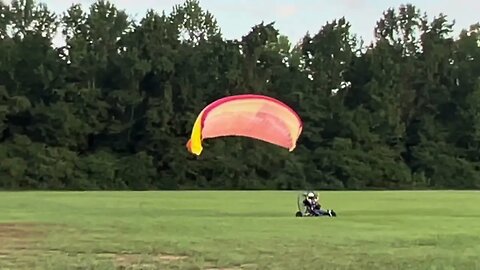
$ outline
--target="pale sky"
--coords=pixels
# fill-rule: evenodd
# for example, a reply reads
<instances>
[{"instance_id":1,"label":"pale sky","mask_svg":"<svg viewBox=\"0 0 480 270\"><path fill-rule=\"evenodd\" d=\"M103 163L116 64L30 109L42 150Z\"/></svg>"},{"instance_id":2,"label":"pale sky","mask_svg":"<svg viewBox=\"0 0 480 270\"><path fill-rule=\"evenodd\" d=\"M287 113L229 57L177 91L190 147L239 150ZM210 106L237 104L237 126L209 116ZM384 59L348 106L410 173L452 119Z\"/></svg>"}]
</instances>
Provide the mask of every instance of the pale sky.
<instances>
[{"instance_id":1,"label":"pale sky","mask_svg":"<svg viewBox=\"0 0 480 270\"><path fill-rule=\"evenodd\" d=\"M249 32L251 27L262 21L268 22L275 21L275 25L281 34L287 35L294 44L308 32L315 33L328 21L345 16L352 25L352 32L361 36L368 42L373 38L373 30L377 20L382 17L382 12L390 7L398 8L400 4L411 3L432 18L440 13L445 13L450 20L456 20L455 34L458 34L460 30L480 21L480 0L412 0L408 1L392 0L200 0L201 7L211 12L217 20L225 38L239 38ZM140 19L145 13L147 9L152 8L161 13L164 9L168 14L172 9L173 5L182 3L184 0L111 0L119 9L125 9L128 14L135 18ZM51 10L60 13L64 11L73 3L80 3L86 8L95 1L91 0L38 0L47 4Z\"/></svg>"}]
</instances>

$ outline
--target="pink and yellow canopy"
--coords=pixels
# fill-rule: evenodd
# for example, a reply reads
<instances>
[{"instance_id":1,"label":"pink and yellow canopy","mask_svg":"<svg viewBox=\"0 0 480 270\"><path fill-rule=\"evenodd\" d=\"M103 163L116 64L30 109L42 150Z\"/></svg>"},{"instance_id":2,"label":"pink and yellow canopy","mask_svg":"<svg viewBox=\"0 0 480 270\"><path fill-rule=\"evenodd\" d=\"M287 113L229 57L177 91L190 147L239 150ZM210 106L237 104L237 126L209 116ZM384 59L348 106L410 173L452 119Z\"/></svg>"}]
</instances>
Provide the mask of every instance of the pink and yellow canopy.
<instances>
[{"instance_id":1,"label":"pink and yellow canopy","mask_svg":"<svg viewBox=\"0 0 480 270\"><path fill-rule=\"evenodd\" d=\"M240 136L252 138L260 140L274 144L292 151L295 149L297 140L302 131L303 125L301 120L297 113L287 105L276 99L267 96L251 94L244 94L225 97L218 100L210 104L203 109L198 116L194 124L191 136L187 143L187 147L188 151L196 155L200 155L203 149L202 142L204 139L228 136Z\"/></svg>"}]
</instances>

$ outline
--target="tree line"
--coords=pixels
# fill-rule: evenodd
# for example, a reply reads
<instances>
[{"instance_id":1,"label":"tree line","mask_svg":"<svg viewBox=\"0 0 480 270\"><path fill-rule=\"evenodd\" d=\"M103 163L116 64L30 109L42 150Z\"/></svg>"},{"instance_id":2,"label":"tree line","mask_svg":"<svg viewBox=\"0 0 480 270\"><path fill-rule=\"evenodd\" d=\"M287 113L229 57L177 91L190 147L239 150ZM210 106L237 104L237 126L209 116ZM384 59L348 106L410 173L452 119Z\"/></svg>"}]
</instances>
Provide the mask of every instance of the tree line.
<instances>
[{"instance_id":1,"label":"tree line","mask_svg":"<svg viewBox=\"0 0 480 270\"><path fill-rule=\"evenodd\" d=\"M215 17L193 0L174 6L170 13L148 10L142 19L137 21L110 2L99 0L86 9L76 3L61 14L55 14L44 4L29 0L15 0L8 4L0 1L0 189L55 189L59 190L132 189L411 189L437 188L480 189L480 23L473 24L456 36L452 35L453 24L442 14L430 19L412 4L386 10L377 21L374 41L367 45L350 30L351 25L345 17L328 22L315 34L308 33L297 43L293 43L271 23L259 23L239 39L224 39ZM206 141L204 153L197 159L186 151L185 145L196 117L204 106L221 97L243 93L258 93L278 98L296 110L304 121L304 130L293 153L256 140L233 137ZM52 42L57 34L62 34L65 45L55 47Z\"/></svg>"}]
</instances>

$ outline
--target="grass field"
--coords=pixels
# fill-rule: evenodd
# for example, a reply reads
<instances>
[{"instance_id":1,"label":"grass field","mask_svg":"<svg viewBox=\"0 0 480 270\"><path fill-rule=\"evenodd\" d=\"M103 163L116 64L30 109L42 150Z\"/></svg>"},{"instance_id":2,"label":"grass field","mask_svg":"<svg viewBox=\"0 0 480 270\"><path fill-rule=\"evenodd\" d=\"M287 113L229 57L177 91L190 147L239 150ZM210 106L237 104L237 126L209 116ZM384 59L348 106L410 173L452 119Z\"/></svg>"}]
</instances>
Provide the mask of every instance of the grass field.
<instances>
[{"instance_id":1,"label":"grass field","mask_svg":"<svg viewBox=\"0 0 480 270\"><path fill-rule=\"evenodd\" d=\"M0 192L0 269L221 269L472 269L480 269L480 192L455 191L381 192L320 192L320 199L325 207L336 209L338 218L295 218L297 192L182 192Z\"/></svg>"}]
</instances>

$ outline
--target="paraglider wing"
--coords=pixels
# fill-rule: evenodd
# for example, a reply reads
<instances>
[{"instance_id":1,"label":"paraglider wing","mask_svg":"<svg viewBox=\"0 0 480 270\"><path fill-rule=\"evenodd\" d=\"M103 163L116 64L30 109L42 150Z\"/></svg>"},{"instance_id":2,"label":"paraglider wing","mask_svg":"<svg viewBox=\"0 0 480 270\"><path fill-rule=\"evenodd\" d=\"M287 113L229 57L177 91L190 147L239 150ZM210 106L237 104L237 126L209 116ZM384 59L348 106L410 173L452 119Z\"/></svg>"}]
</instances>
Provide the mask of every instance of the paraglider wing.
<instances>
[{"instance_id":1,"label":"paraglider wing","mask_svg":"<svg viewBox=\"0 0 480 270\"><path fill-rule=\"evenodd\" d=\"M251 94L246 94L242 95L236 95L222 98L210 104L202 110L195 121L190 139L187 143L187 148L192 154L200 155L203 149L202 144L202 140L210 138L214 138L228 136L240 136L252 138L268 142L293 151L296 146L296 143L302 131L302 122L298 114L285 104L278 100L267 96Z\"/></svg>"}]
</instances>

